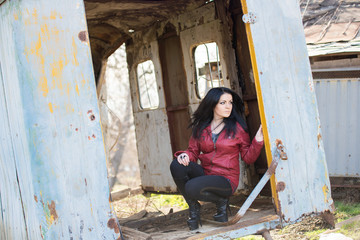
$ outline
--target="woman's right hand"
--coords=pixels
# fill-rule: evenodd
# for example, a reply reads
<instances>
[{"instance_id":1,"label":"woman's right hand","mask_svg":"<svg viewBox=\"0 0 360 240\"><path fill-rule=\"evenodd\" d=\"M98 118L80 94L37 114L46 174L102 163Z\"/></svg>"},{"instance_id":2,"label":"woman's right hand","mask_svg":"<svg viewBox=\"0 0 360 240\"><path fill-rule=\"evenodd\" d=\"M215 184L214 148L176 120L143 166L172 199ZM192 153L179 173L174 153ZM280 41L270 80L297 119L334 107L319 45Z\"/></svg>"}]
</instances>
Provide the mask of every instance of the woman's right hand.
<instances>
[{"instance_id":1,"label":"woman's right hand","mask_svg":"<svg viewBox=\"0 0 360 240\"><path fill-rule=\"evenodd\" d=\"M188 166L190 161L188 154L184 153L182 153L178 156L177 157L177 161L181 164L185 166Z\"/></svg>"}]
</instances>

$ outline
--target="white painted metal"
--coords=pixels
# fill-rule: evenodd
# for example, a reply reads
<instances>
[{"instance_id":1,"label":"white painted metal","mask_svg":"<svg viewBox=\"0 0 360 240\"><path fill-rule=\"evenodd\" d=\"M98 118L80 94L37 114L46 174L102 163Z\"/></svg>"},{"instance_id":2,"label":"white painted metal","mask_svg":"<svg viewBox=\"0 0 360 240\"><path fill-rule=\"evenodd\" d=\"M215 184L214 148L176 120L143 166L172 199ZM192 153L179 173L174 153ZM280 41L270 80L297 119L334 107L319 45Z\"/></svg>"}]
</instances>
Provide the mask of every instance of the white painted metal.
<instances>
[{"instance_id":1,"label":"white painted metal","mask_svg":"<svg viewBox=\"0 0 360 240\"><path fill-rule=\"evenodd\" d=\"M0 7L0 93L0 132L1 136L0 161L0 211L0 239L118 239L119 233L114 216L108 201L109 195L104 147L100 125L94 77L92 69L90 48L87 39L85 12L83 2L79 0L65 0L60 3L52 0L24 1L5 1Z\"/></svg>"},{"instance_id":2,"label":"white painted metal","mask_svg":"<svg viewBox=\"0 0 360 240\"><path fill-rule=\"evenodd\" d=\"M279 205L285 221L296 221L304 215L308 214L330 210L333 203L330 192L330 184L321 134L320 123L312 78L299 7L297 1L281 1L263 0L259 1L247 0L247 12L257 12L257 23L249 25L251 32L257 66L257 73L259 78L268 133L272 154L276 147L276 141L281 140L286 148L288 160L279 163L276 173L276 183L282 182L286 185L284 191L278 191Z\"/></svg>"},{"instance_id":3,"label":"white painted metal","mask_svg":"<svg viewBox=\"0 0 360 240\"><path fill-rule=\"evenodd\" d=\"M144 189L159 191L176 191L176 186L171 176L169 167L173 158L171 149L171 145L167 114L165 107L165 100L162 81L161 67L160 62L158 45L157 41L153 41L148 45L142 45L127 48L127 54L133 55L133 64L129 65L129 77L134 116L134 120L137 144L141 182ZM152 60L155 69L156 81L158 86L159 102L159 107L156 109L141 109L138 96L136 73L137 64L146 60Z\"/></svg>"},{"instance_id":4,"label":"white painted metal","mask_svg":"<svg viewBox=\"0 0 360 240\"><path fill-rule=\"evenodd\" d=\"M360 79L353 79L346 78L342 79L314 79L316 93L322 128L325 152L330 176L335 177L360 177L360 149L358 146L360 139L360 130L359 126L360 112Z\"/></svg>"}]
</instances>

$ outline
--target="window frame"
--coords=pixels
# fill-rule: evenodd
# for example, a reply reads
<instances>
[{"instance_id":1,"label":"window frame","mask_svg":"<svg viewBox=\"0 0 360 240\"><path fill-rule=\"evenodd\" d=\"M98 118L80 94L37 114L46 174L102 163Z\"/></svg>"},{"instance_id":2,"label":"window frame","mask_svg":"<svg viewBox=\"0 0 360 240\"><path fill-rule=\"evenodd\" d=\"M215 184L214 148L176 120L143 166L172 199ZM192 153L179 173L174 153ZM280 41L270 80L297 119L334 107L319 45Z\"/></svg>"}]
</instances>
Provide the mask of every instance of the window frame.
<instances>
[{"instance_id":1,"label":"window frame","mask_svg":"<svg viewBox=\"0 0 360 240\"><path fill-rule=\"evenodd\" d=\"M152 59L146 59L137 63L135 69L136 82L137 90L138 106L140 110L151 110L158 109L160 106L160 98L159 94L158 89L159 88L157 80L156 75L155 65ZM150 61L152 65L153 72L155 83L156 85L154 89L157 95L157 105L155 106L151 106L151 104L150 105L150 107L143 107L143 104L141 98L142 95L140 90L140 86L138 70L139 65L149 61ZM148 89L150 88L145 88L147 89L146 93L148 94L149 93ZM151 101L149 101L150 103L151 103Z\"/></svg>"}]
</instances>

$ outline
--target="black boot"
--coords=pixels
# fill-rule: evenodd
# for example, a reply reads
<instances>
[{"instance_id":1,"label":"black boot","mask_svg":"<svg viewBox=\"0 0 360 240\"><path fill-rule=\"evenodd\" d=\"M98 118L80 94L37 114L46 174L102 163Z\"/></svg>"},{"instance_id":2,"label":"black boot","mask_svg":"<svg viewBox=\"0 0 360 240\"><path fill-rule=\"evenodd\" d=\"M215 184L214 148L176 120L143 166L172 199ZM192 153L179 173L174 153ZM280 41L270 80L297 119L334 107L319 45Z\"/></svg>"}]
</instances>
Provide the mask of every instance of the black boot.
<instances>
[{"instance_id":1,"label":"black boot","mask_svg":"<svg viewBox=\"0 0 360 240\"><path fill-rule=\"evenodd\" d=\"M213 216L214 220L220 222L227 222L228 220L227 209L229 208L230 211L229 202L229 200L225 198L220 198L216 203L217 213L214 215Z\"/></svg>"},{"instance_id":2,"label":"black boot","mask_svg":"<svg viewBox=\"0 0 360 240\"><path fill-rule=\"evenodd\" d=\"M189 206L189 220L188 218L187 223L188 225L190 230L194 230L199 228L198 223L199 225L199 222L202 227L200 216L200 208L201 206L198 201L192 200L187 201L187 202Z\"/></svg>"}]
</instances>

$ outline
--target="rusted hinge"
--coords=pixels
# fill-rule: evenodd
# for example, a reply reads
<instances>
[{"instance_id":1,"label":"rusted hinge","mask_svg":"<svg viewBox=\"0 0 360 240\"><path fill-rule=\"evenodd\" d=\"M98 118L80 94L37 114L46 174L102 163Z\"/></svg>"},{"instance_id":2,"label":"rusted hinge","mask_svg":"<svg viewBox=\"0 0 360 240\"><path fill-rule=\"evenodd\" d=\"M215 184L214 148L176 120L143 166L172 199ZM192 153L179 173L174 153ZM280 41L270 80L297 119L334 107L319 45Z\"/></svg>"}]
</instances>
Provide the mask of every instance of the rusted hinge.
<instances>
[{"instance_id":1,"label":"rusted hinge","mask_svg":"<svg viewBox=\"0 0 360 240\"><path fill-rule=\"evenodd\" d=\"M257 17L254 13L250 12L248 13L243 15L242 19L244 23L248 23L253 24L257 21Z\"/></svg>"}]
</instances>

